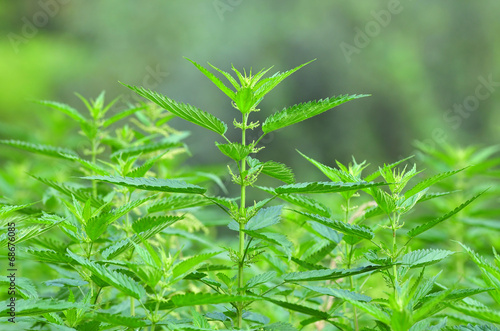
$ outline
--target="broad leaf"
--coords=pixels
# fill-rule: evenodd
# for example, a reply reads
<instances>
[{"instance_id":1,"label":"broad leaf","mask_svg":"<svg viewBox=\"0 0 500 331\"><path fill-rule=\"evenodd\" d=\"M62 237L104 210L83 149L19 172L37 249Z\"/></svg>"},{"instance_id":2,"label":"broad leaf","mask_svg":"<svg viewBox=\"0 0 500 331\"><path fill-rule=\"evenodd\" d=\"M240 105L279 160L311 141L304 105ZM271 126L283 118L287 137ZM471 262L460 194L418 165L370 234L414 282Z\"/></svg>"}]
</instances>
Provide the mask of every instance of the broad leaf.
<instances>
[{"instance_id":1,"label":"broad leaf","mask_svg":"<svg viewBox=\"0 0 500 331\"><path fill-rule=\"evenodd\" d=\"M348 101L367 96L369 95L342 95L344 96L335 97L313 101L301 104L298 104L275 113L266 119L262 126L263 133L268 133L279 129L302 121L314 116L318 115L339 105Z\"/></svg>"},{"instance_id":2,"label":"broad leaf","mask_svg":"<svg viewBox=\"0 0 500 331\"><path fill-rule=\"evenodd\" d=\"M146 178L121 177L117 176L88 176L90 177L82 177L90 180L97 180L117 185L140 189L150 191L156 191L178 193L183 193L202 194L206 192L205 188L178 180L170 179Z\"/></svg>"},{"instance_id":3,"label":"broad leaf","mask_svg":"<svg viewBox=\"0 0 500 331\"><path fill-rule=\"evenodd\" d=\"M249 220L245 227L246 230L255 231L279 223L281 215L282 205L278 206L274 206L266 208L261 209L256 215Z\"/></svg>"},{"instance_id":4,"label":"broad leaf","mask_svg":"<svg viewBox=\"0 0 500 331\"><path fill-rule=\"evenodd\" d=\"M222 135L227 131L227 125L222 121L211 114L201 110L188 104L179 103L167 97L150 90L143 88L136 87L124 84L124 85L138 94L162 107L170 112L183 119Z\"/></svg>"}]
</instances>

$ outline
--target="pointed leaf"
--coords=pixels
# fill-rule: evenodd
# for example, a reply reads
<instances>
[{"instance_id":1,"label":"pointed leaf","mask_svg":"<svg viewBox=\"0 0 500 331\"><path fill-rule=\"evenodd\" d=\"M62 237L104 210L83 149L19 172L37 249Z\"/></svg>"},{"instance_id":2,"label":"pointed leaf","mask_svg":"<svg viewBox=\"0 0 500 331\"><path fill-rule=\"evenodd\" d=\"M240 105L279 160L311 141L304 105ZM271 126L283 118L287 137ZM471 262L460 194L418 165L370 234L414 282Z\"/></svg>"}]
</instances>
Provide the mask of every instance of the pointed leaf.
<instances>
[{"instance_id":1,"label":"pointed leaf","mask_svg":"<svg viewBox=\"0 0 500 331\"><path fill-rule=\"evenodd\" d=\"M405 193L405 198L407 199L412 196L419 192L444 179L464 170L467 168L463 168L458 170L441 173L434 176L426 179L422 181L417 184L412 188L406 192Z\"/></svg>"},{"instance_id":2,"label":"pointed leaf","mask_svg":"<svg viewBox=\"0 0 500 331\"><path fill-rule=\"evenodd\" d=\"M174 142L169 139L166 139L160 142L156 142L137 146L128 147L118 150L110 155L111 158L115 158L120 157L125 158L142 154L146 154L159 151L166 151L170 149L183 146L183 144L179 142Z\"/></svg>"},{"instance_id":3,"label":"pointed leaf","mask_svg":"<svg viewBox=\"0 0 500 331\"><path fill-rule=\"evenodd\" d=\"M169 211L189 208L209 205L213 203L203 196L193 195L174 195L163 199L150 206L147 213L153 213L161 211Z\"/></svg>"},{"instance_id":4,"label":"pointed leaf","mask_svg":"<svg viewBox=\"0 0 500 331\"><path fill-rule=\"evenodd\" d=\"M275 192L279 194L294 193L331 193L348 191L357 190L383 185L387 185L387 183L379 182L381 183L376 183L358 182L354 183L332 182L306 182L300 183L286 185L275 188Z\"/></svg>"},{"instance_id":5,"label":"pointed leaf","mask_svg":"<svg viewBox=\"0 0 500 331\"><path fill-rule=\"evenodd\" d=\"M225 86L222 82L222 81L209 71L205 68L194 61L189 59L190 58L185 58L192 63L206 76L223 92L228 96L231 100L236 101L235 93L229 88Z\"/></svg>"},{"instance_id":6,"label":"pointed leaf","mask_svg":"<svg viewBox=\"0 0 500 331\"><path fill-rule=\"evenodd\" d=\"M102 125L105 129L106 128L116 122L133 114L138 111L145 109L145 108L146 107L142 106L141 107L137 107L128 109L121 111L120 112L105 120Z\"/></svg>"},{"instance_id":7,"label":"pointed leaf","mask_svg":"<svg viewBox=\"0 0 500 331\"><path fill-rule=\"evenodd\" d=\"M52 101L39 100L41 101L34 101L37 103L57 110L65 114L70 117L74 120L78 122L85 122L87 121L84 116L79 113L76 109L66 104L61 103Z\"/></svg>"},{"instance_id":8,"label":"pointed leaf","mask_svg":"<svg viewBox=\"0 0 500 331\"><path fill-rule=\"evenodd\" d=\"M278 162L272 161L268 161L263 163L258 160L254 158L248 157L247 161L252 168L257 167L262 167L261 172L269 176L280 180L288 184L294 183L295 181L294 175L291 169L284 164Z\"/></svg>"},{"instance_id":9,"label":"pointed leaf","mask_svg":"<svg viewBox=\"0 0 500 331\"><path fill-rule=\"evenodd\" d=\"M217 304L233 302L242 302L259 300L259 298L255 297L239 295L215 294L201 293L194 294L193 293L189 293L187 294L175 295L171 298L171 302L177 307L194 306L212 304Z\"/></svg>"},{"instance_id":10,"label":"pointed leaf","mask_svg":"<svg viewBox=\"0 0 500 331\"><path fill-rule=\"evenodd\" d=\"M254 150L252 145L243 145L239 143L235 142L228 144L220 144L216 142L216 145L222 153L234 160L236 161L240 161L247 157L250 153L253 153L253 149Z\"/></svg>"},{"instance_id":11,"label":"pointed leaf","mask_svg":"<svg viewBox=\"0 0 500 331\"><path fill-rule=\"evenodd\" d=\"M98 180L113 184L145 190L178 193L183 193L202 194L206 192L205 188L178 180L170 179L146 178L121 177L117 176L89 176L83 178L91 180Z\"/></svg>"},{"instance_id":12,"label":"pointed leaf","mask_svg":"<svg viewBox=\"0 0 500 331\"><path fill-rule=\"evenodd\" d=\"M179 277L190 271L192 269L201 263L221 253L220 250L219 252L215 252L202 254L191 257L179 263L174 266L172 271L174 279Z\"/></svg>"},{"instance_id":13,"label":"pointed leaf","mask_svg":"<svg viewBox=\"0 0 500 331\"><path fill-rule=\"evenodd\" d=\"M255 231L279 223L281 215L282 207L284 206L274 206L266 208L261 209L256 215L249 220L245 227L246 230Z\"/></svg>"},{"instance_id":14,"label":"pointed leaf","mask_svg":"<svg viewBox=\"0 0 500 331\"><path fill-rule=\"evenodd\" d=\"M459 212L484 193L486 191L483 191L460 205L453 210L442 216L429 222L423 224L416 227L412 229L408 232L408 236L413 237L415 237L420 234L430 229L440 223L448 219Z\"/></svg>"},{"instance_id":15,"label":"pointed leaf","mask_svg":"<svg viewBox=\"0 0 500 331\"><path fill-rule=\"evenodd\" d=\"M422 267L436 263L455 253L455 252L447 250L431 249L423 249L419 250L416 250L406 254L402 257L400 262L404 265L406 265L411 268Z\"/></svg>"},{"instance_id":16,"label":"pointed leaf","mask_svg":"<svg viewBox=\"0 0 500 331\"><path fill-rule=\"evenodd\" d=\"M320 114L337 106L348 101L367 96L369 95L343 95L343 96L328 98L295 105L275 113L266 119L262 126L263 133L268 133L299 122Z\"/></svg>"},{"instance_id":17,"label":"pointed leaf","mask_svg":"<svg viewBox=\"0 0 500 331\"><path fill-rule=\"evenodd\" d=\"M374 237L374 233L369 228L361 227L360 226L326 218L319 215L312 214L299 211L294 211L305 216L314 221L347 235L351 235L359 237L370 240Z\"/></svg>"},{"instance_id":18,"label":"pointed leaf","mask_svg":"<svg viewBox=\"0 0 500 331\"><path fill-rule=\"evenodd\" d=\"M342 289L333 288L329 288L316 286L311 286L301 285L304 287L312 291L325 295L336 297L343 298L347 297L353 300L366 302L370 302L372 300L371 297L361 294Z\"/></svg>"},{"instance_id":19,"label":"pointed leaf","mask_svg":"<svg viewBox=\"0 0 500 331\"><path fill-rule=\"evenodd\" d=\"M213 115L199 109L188 104L179 103L167 97L150 90L143 88L136 87L124 84L127 87L140 95L153 102L179 117L195 124L222 135L226 132L227 126L225 123Z\"/></svg>"},{"instance_id":20,"label":"pointed leaf","mask_svg":"<svg viewBox=\"0 0 500 331\"><path fill-rule=\"evenodd\" d=\"M287 282L309 281L313 281L332 280L351 276L360 274L367 273L388 268L390 266L376 266L370 265L368 266L355 268L353 269L333 269L317 270L301 272L297 272L285 274L284 279Z\"/></svg>"},{"instance_id":21,"label":"pointed leaf","mask_svg":"<svg viewBox=\"0 0 500 331\"><path fill-rule=\"evenodd\" d=\"M266 297L264 297L264 300L268 301L276 305L284 308L290 310L298 312L309 315L318 317L322 319L327 319L329 316L329 314L325 312L306 306L298 304L285 301L278 300Z\"/></svg>"},{"instance_id":22,"label":"pointed leaf","mask_svg":"<svg viewBox=\"0 0 500 331\"><path fill-rule=\"evenodd\" d=\"M73 157L77 157L77 155L74 151L64 148L49 146L50 145L35 144L27 142L14 140L0 140L1 144L7 145L35 153L53 157L65 159L70 159Z\"/></svg>"}]
</instances>

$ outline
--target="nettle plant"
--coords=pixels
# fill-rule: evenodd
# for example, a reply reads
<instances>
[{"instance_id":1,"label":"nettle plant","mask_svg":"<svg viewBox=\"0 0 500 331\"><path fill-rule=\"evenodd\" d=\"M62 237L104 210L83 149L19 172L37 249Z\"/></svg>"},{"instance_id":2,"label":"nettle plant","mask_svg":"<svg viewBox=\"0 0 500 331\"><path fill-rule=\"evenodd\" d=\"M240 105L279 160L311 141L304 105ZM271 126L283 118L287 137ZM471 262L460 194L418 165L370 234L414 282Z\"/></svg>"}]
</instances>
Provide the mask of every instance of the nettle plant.
<instances>
[{"instance_id":1,"label":"nettle plant","mask_svg":"<svg viewBox=\"0 0 500 331\"><path fill-rule=\"evenodd\" d=\"M135 123L148 135L124 126L121 140L104 134L106 108L100 99L87 104L92 118L81 117L77 111L65 105L47 103L78 121L89 140L88 161L67 150L15 141L2 141L5 144L76 162L83 167L84 180L91 185L78 188L40 178L56 191L62 208L39 215L19 216L28 258L51 264L61 277L46 284L60 287L55 299L39 294L28 279L19 280L19 316L29 316L23 321L37 327L47 325L55 329L90 330L329 330L493 330L500 319L498 311L468 297L487 292L497 301L499 296L498 269L464 246L483 273L484 282L474 287L461 288L455 283L445 285L438 282L437 263L452 256L455 252L437 247L420 248L419 236L437 229L480 196L481 192L459 203L442 215L413 224L411 216L421 202L440 199L454 192L429 193L431 186L464 170L447 171L425 179L415 165L400 168L409 158L382 167L365 176L366 162L327 166L301 153L304 158L318 168L330 181L296 183L294 174L288 166L273 160L261 160L256 156L262 148L259 143L267 134L323 113L339 105L367 95L346 95L298 104L272 114L261 123L253 119L264 96L290 75L305 65L265 78L268 69L252 74L232 68L236 76L210 66L229 81L228 86L209 70L189 60L229 98L237 116L232 124L242 132L237 142L226 137L227 124L213 115L142 87L126 86L158 106L152 111L132 108L110 118L118 120L133 114L140 120ZM215 145L234 164L228 167L228 175L240 189L236 197L212 196L206 183L211 174L175 172L165 158L186 146L180 142L184 136L164 130L164 124L174 115L220 135ZM237 243L228 240L222 245L209 237L182 230L179 224L189 227L197 221L195 208L214 204L226 219L229 228L237 233ZM263 174L283 182L275 187L264 187L256 184ZM41 234L51 228L59 229L59 241ZM248 130L258 130L262 133L256 141L247 141ZM5 206L0 211L11 214L27 206ZM110 159L102 160L106 154L100 147L106 143L111 150ZM265 199L249 202L250 189ZM420 181L411 186L407 183L419 177Z\"/></svg>"}]
</instances>

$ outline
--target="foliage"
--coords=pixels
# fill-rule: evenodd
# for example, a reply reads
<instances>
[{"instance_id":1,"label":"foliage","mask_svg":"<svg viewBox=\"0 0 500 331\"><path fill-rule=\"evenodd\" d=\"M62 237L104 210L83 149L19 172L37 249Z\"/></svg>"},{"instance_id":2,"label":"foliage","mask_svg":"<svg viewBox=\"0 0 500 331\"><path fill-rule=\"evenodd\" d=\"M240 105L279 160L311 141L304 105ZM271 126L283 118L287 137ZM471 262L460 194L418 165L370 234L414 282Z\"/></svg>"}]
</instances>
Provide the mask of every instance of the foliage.
<instances>
[{"instance_id":1,"label":"foliage","mask_svg":"<svg viewBox=\"0 0 500 331\"><path fill-rule=\"evenodd\" d=\"M462 174L469 174L474 167L449 169L425 178L415 165L401 166L408 158L381 167L365 176L366 162L328 166L300 152L301 156L324 174L330 181L297 182L291 167L277 161L257 159L262 138L273 131L285 128L365 95L340 96L293 105L268 116L262 123L250 119L265 96L287 77L307 64L264 78L270 68L254 73L233 69L235 76L211 66L230 83L224 83L207 68L189 60L228 97L240 117L232 124L242 132L237 142L227 136L228 125L212 114L142 87L126 86L151 102L107 115L114 102L105 105L103 93L91 101L81 98L88 111L89 117L68 105L46 101L40 103L64 114L78 123L87 143L82 155L71 149L13 140L2 140L2 144L69 163L68 176L64 182L35 174L31 176L48 187L42 201L30 203L2 203L0 212L2 231L0 243L7 247L9 225L16 223L16 244L23 259L47 264L53 278L35 286L30 279L18 279L18 319L35 327L70 330L114 330L133 329L156 330L368 330L493 329L499 323L500 287L500 269L463 243L459 244L481 271L482 279L463 283L439 276L458 251L441 242L422 246L426 235L443 231L447 223L454 220L490 192L483 190L470 194L442 210L430 206L433 216L418 220L419 207L448 199L455 190L429 192L432 188ZM172 114L217 134L216 146L231 163L227 174L240 190L236 197L213 196L211 183L200 172L179 171L173 161L188 150L182 139L187 136L166 125ZM237 242L213 236L219 222L201 222L198 218L212 210L220 211L215 217L237 234ZM278 182L273 188L257 185L263 174ZM258 140L247 141L248 130L261 130ZM126 119L130 121L112 134L111 128ZM260 198L252 204L248 202L251 193Z\"/></svg>"}]
</instances>

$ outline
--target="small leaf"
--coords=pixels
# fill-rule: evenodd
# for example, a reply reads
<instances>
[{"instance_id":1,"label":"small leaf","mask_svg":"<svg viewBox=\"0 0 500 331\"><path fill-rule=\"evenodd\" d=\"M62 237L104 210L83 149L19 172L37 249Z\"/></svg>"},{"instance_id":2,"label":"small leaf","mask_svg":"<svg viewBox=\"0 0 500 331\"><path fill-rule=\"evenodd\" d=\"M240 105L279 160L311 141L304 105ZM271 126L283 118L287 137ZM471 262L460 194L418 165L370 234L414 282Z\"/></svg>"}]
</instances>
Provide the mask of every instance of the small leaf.
<instances>
[{"instance_id":1,"label":"small leaf","mask_svg":"<svg viewBox=\"0 0 500 331\"><path fill-rule=\"evenodd\" d=\"M257 275L253 277L249 280L248 281L245 286L246 289L250 289L259 285L264 284L276 278L276 274L277 275L275 271L271 271L269 272L265 272Z\"/></svg>"},{"instance_id":2,"label":"small leaf","mask_svg":"<svg viewBox=\"0 0 500 331\"><path fill-rule=\"evenodd\" d=\"M174 266L172 272L174 279L175 279L183 275L201 263L221 253L222 252L213 252L211 253L207 253L194 256L187 259L179 263Z\"/></svg>"},{"instance_id":3,"label":"small leaf","mask_svg":"<svg viewBox=\"0 0 500 331\"><path fill-rule=\"evenodd\" d=\"M147 99L153 102L179 117L207 129L222 135L227 131L227 125L222 121L213 115L199 109L188 104L179 103L167 97L150 90L123 84L125 86Z\"/></svg>"},{"instance_id":4,"label":"small leaf","mask_svg":"<svg viewBox=\"0 0 500 331\"><path fill-rule=\"evenodd\" d=\"M146 178L121 177L117 176L89 176L83 178L91 180L98 180L113 184L145 190L178 193L183 193L202 194L206 192L205 188L178 180L170 179Z\"/></svg>"},{"instance_id":5,"label":"small leaf","mask_svg":"<svg viewBox=\"0 0 500 331\"><path fill-rule=\"evenodd\" d=\"M203 67L199 64L194 61L189 59L190 58L185 58L192 63L206 76L223 92L232 100L235 101L236 97L234 91L227 87L222 83L222 81L209 71L205 68Z\"/></svg>"},{"instance_id":6,"label":"small leaf","mask_svg":"<svg viewBox=\"0 0 500 331\"><path fill-rule=\"evenodd\" d=\"M216 145L222 153L234 160L236 161L240 161L247 157L249 154L253 152L253 146L251 145L243 145L239 143L235 142L228 144L220 144L216 142Z\"/></svg>"},{"instance_id":7,"label":"small leaf","mask_svg":"<svg viewBox=\"0 0 500 331\"><path fill-rule=\"evenodd\" d=\"M258 160L254 158L248 157L247 160L251 167L258 167L262 166L261 172L269 176L280 180L288 184L291 184L295 182L294 175L291 169L284 164L278 162L272 161L268 161L263 163Z\"/></svg>"},{"instance_id":8,"label":"small leaf","mask_svg":"<svg viewBox=\"0 0 500 331\"><path fill-rule=\"evenodd\" d=\"M279 129L302 121L314 116L318 115L343 103L359 98L369 96L367 95L343 95L343 96L328 98L295 105L275 113L266 119L262 126L263 133L268 133Z\"/></svg>"},{"instance_id":9,"label":"small leaf","mask_svg":"<svg viewBox=\"0 0 500 331\"><path fill-rule=\"evenodd\" d=\"M124 110L114 115L103 122L102 126L105 128L116 122L133 114L138 111L145 109L145 108L146 107L142 106L141 107L137 107Z\"/></svg>"}]
</instances>

